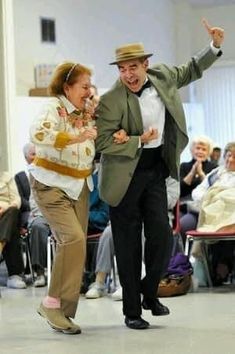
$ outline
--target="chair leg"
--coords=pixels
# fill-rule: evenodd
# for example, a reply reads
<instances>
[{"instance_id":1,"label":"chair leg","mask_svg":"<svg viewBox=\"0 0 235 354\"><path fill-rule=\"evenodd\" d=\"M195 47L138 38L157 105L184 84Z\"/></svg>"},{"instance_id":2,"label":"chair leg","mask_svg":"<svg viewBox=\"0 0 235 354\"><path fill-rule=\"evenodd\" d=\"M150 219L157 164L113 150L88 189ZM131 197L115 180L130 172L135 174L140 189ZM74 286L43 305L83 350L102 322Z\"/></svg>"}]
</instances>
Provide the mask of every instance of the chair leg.
<instances>
[{"instance_id":1,"label":"chair leg","mask_svg":"<svg viewBox=\"0 0 235 354\"><path fill-rule=\"evenodd\" d=\"M116 276L116 272L115 255L112 259L111 264L111 270L107 277L107 281L106 282L108 286L108 293L111 293L112 288L114 289L114 292L117 288L117 281ZM112 287L111 286L111 282L113 285L113 287Z\"/></svg>"},{"instance_id":2,"label":"chair leg","mask_svg":"<svg viewBox=\"0 0 235 354\"><path fill-rule=\"evenodd\" d=\"M30 274L32 279L32 282L34 282L34 273L32 265L31 255L30 248L30 242L29 240L30 234L24 234L26 235L21 235L21 247L23 247L23 252L24 254L22 255L24 260L25 268L29 267Z\"/></svg>"},{"instance_id":3,"label":"chair leg","mask_svg":"<svg viewBox=\"0 0 235 354\"><path fill-rule=\"evenodd\" d=\"M213 284L211 279L209 263L207 249L206 243L203 241L201 241L201 246L203 261L204 266L207 279L209 287L212 288L213 288Z\"/></svg>"},{"instance_id":4,"label":"chair leg","mask_svg":"<svg viewBox=\"0 0 235 354\"><path fill-rule=\"evenodd\" d=\"M114 288L116 289L117 287L116 271L116 260L114 255L112 265L113 279Z\"/></svg>"},{"instance_id":5,"label":"chair leg","mask_svg":"<svg viewBox=\"0 0 235 354\"><path fill-rule=\"evenodd\" d=\"M26 253L28 261L29 268L32 279L32 282L34 282L34 273L32 265L31 255L30 250L29 237L27 237L25 241L26 241Z\"/></svg>"},{"instance_id":6,"label":"chair leg","mask_svg":"<svg viewBox=\"0 0 235 354\"><path fill-rule=\"evenodd\" d=\"M190 238L189 236L186 236L185 250L184 254L188 256L189 256L189 252Z\"/></svg>"}]
</instances>

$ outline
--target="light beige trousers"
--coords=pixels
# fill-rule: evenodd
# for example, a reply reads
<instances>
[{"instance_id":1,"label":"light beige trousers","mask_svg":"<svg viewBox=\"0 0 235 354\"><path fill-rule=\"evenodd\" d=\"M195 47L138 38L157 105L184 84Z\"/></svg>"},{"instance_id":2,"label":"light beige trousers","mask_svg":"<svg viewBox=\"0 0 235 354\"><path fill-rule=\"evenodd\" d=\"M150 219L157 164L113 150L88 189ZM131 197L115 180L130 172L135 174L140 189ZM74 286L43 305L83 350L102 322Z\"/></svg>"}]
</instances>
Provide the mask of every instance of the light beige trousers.
<instances>
[{"instance_id":1,"label":"light beige trousers","mask_svg":"<svg viewBox=\"0 0 235 354\"><path fill-rule=\"evenodd\" d=\"M60 299L62 309L66 317L70 317L74 318L78 304L86 254L86 239L89 205L89 192L86 181L78 200L76 201L68 197L66 193L59 189L54 187L49 187L39 182L32 178L32 187L35 199L44 216L47 220L51 228L55 233L57 244L55 258L53 262L51 280L49 288L48 295Z\"/></svg>"}]
</instances>

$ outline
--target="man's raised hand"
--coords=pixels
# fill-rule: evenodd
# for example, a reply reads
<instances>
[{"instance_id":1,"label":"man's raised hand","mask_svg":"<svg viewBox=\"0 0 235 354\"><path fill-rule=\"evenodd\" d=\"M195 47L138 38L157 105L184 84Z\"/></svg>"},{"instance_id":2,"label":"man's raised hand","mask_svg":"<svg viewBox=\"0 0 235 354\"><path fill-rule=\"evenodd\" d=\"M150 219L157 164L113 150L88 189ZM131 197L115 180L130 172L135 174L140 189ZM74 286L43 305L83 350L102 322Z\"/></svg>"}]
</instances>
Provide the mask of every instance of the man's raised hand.
<instances>
[{"instance_id":1,"label":"man's raised hand","mask_svg":"<svg viewBox=\"0 0 235 354\"><path fill-rule=\"evenodd\" d=\"M224 40L224 31L222 28L218 27L213 27L209 25L208 21L204 18L202 19L202 23L206 29L208 33L211 37L213 42L213 45L218 48L219 48Z\"/></svg>"}]
</instances>

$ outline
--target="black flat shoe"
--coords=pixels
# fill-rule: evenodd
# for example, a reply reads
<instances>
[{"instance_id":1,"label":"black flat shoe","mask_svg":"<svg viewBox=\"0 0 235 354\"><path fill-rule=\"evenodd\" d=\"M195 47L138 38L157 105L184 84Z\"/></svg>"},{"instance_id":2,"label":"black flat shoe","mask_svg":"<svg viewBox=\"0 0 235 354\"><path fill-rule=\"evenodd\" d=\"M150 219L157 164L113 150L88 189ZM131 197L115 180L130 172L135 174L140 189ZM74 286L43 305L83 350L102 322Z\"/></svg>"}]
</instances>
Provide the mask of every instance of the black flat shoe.
<instances>
[{"instance_id":1,"label":"black flat shoe","mask_svg":"<svg viewBox=\"0 0 235 354\"><path fill-rule=\"evenodd\" d=\"M126 326L132 329L147 329L149 327L149 323L148 322L144 320L140 317L136 319L128 318L126 315L125 320L125 322Z\"/></svg>"},{"instance_id":2,"label":"black flat shoe","mask_svg":"<svg viewBox=\"0 0 235 354\"><path fill-rule=\"evenodd\" d=\"M147 310L151 310L153 316L162 316L170 314L170 312L169 308L160 303L160 302L158 299L152 300L143 299L142 305L143 309Z\"/></svg>"}]
</instances>

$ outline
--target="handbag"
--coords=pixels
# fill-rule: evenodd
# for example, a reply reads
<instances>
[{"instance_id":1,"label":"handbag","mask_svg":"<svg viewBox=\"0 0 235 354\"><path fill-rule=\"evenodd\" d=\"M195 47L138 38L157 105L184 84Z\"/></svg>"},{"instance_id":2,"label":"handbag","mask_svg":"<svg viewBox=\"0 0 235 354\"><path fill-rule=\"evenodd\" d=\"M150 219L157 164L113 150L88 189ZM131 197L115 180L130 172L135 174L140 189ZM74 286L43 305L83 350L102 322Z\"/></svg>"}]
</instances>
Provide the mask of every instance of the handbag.
<instances>
[{"instance_id":1,"label":"handbag","mask_svg":"<svg viewBox=\"0 0 235 354\"><path fill-rule=\"evenodd\" d=\"M191 286L192 281L191 276L193 272L193 269L188 257L181 252L179 252L171 257L165 277L160 281L157 293L157 297L168 297L173 296L182 295L186 294L189 290Z\"/></svg>"}]
</instances>

